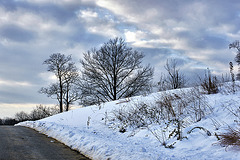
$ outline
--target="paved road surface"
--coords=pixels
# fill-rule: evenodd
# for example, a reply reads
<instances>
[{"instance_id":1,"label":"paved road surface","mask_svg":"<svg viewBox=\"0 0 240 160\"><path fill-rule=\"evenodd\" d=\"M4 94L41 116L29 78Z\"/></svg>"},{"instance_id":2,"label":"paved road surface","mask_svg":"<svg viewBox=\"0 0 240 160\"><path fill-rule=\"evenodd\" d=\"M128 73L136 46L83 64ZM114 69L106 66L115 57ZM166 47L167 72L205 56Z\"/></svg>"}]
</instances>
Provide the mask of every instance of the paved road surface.
<instances>
[{"instance_id":1,"label":"paved road surface","mask_svg":"<svg viewBox=\"0 0 240 160\"><path fill-rule=\"evenodd\" d=\"M45 135L40 134L37 132L31 129L25 127L15 126L17 127L11 126L0 126L0 160L56 160L88 160L88 159L79 153L75 151L72 150L66 146L61 143L60 143L53 139L49 138Z\"/></svg>"}]
</instances>

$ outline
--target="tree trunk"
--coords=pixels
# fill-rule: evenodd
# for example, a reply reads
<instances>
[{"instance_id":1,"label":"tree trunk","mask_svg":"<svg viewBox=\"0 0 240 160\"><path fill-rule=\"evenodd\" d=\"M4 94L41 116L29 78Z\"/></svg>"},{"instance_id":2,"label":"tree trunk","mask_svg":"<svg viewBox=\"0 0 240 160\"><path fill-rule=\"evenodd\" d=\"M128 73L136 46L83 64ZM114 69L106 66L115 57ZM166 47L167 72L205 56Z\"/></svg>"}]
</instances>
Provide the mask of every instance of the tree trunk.
<instances>
[{"instance_id":1,"label":"tree trunk","mask_svg":"<svg viewBox=\"0 0 240 160\"><path fill-rule=\"evenodd\" d=\"M113 85L114 95L113 100L117 100L117 81L116 83L117 79L116 81L116 75L114 75L114 87Z\"/></svg>"},{"instance_id":2,"label":"tree trunk","mask_svg":"<svg viewBox=\"0 0 240 160\"><path fill-rule=\"evenodd\" d=\"M69 109L69 85L67 83L66 96L66 111L70 110Z\"/></svg>"},{"instance_id":3,"label":"tree trunk","mask_svg":"<svg viewBox=\"0 0 240 160\"><path fill-rule=\"evenodd\" d=\"M63 88L62 84L61 77L59 77L59 81L60 93L60 103L59 101L60 109L60 113L63 112Z\"/></svg>"}]
</instances>

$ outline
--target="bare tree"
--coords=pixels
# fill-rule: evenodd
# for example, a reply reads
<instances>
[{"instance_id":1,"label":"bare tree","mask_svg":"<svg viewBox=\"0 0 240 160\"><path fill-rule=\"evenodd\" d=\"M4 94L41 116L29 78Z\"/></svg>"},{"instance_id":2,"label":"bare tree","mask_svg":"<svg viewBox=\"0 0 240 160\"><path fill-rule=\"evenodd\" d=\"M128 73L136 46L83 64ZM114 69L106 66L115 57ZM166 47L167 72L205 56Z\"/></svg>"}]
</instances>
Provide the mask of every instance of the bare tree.
<instances>
[{"instance_id":1,"label":"bare tree","mask_svg":"<svg viewBox=\"0 0 240 160\"><path fill-rule=\"evenodd\" d=\"M44 87L40 89L40 93L47 94L47 96L58 100L60 109L60 112L63 112L63 104L67 105L66 106L66 112L69 108L69 105L75 101L79 99L77 91L75 88L76 84L78 80L79 72L78 74L77 69L70 55L69 56L65 56L64 54L59 53L55 53L51 55L50 54L50 58L44 61L43 65L44 64L48 65L48 71L53 72L57 78L57 82L49 85L48 87Z\"/></svg>"},{"instance_id":2,"label":"bare tree","mask_svg":"<svg viewBox=\"0 0 240 160\"><path fill-rule=\"evenodd\" d=\"M229 44L229 49L234 48L238 49L237 50L237 53L235 59L235 60L237 63L239 67L240 63L240 44L238 40L234 41L233 43ZM237 72L236 79L239 80L240 80L240 66L238 69L238 74Z\"/></svg>"},{"instance_id":3,"label":"bare tree","mask_svg":"<svg viewBox=\"0 0 240 160\"><path fill-rule=\"evenodd\" d=\"M126 97L130 97L145 92L149 91L151 87L151 82L153 75L153 68L149 66L143 67L141 65L144 55L141 53L128 47L122 38L114 38L116 39L111 39L100 48L99 50L93 49L84 54L84 58L80 62L82 65L82 70L81 87L82 95L84 95L82 99L82 104L87 105L114 100Z\"/></svg>"},{"instance_id":4,"label":"bare tree","mask_svg":"<svg viewBox=\"0 0 240 160\"><path fill-rule=\"evenodd\" d=\"M165 85L160 87L162 88L169 89L174 89L181 88L185 87L186 83L185 75L182 73L181 73L179 68L177 68L178 63L177 63L176 59L169 59L171 60L167 60L166 65L163 67L165 68L167 72L167 76L166 77L162 75L161 76L160 80L158 84L161 85Z\"/></svg>"},{"instance_id":5,"label":"bare tree","mask_svg":"<svg viewBox=\"0 0 240 160\"><path fill-rule=\"evenodd\" d=\"M231 62L229 62L230 73L231 77L232 85L232 90L234 94L235 92L235 76L233 72L233 63Z\"/></svg>"}]
</instances>

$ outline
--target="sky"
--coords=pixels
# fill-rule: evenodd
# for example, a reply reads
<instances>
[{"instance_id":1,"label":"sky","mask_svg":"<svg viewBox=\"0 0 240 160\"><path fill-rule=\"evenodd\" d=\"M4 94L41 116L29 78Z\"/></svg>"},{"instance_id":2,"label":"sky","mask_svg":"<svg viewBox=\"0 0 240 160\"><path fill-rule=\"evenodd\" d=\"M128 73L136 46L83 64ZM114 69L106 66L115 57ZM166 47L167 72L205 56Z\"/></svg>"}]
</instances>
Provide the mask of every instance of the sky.
<instances>
[{"instance_id":1,"label":"sky","mask_svg":"<svg viewBox=\"0 0 240 160\"><path fill-rule=\"evenodd\" d=\"M54 81L53 75L47 72L47 67L43 65L43 61L49 58L52 53L62 53L67 55L71 55L76 64L81 68L79 61L82 57L83 53L95 47L98 48L110 39L117 37L122 37L129 47L144 53L143 64L151 64L155 69L154 81L157 81L160 74L165 72L164 67L167 59L174 59L178 60L181 71L192 80L197 79L197 75L204 72L205 68L210 68L212 72L218 75L229 73L229 62L234 60L236 50L233 49L229 50L228 45L236 40L240 40L240 0L130 0L22 0L0 0L0 117L12 117L16 112L23 111L29 111L37 105L41 104L46 105L57 104L56 100L51 99L44 95L38 93L39 89L46 86ZM238 69L235 64L235 71Z\"/></svg>"}]
</instances>

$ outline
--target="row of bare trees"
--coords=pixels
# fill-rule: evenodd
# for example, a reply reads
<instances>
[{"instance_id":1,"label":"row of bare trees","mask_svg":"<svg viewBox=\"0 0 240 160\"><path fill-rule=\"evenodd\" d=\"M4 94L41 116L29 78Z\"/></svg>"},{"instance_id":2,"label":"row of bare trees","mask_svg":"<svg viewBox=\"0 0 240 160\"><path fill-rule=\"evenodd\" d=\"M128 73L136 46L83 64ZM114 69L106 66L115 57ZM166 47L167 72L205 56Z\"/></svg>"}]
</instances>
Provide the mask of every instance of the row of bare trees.
<instances>
[{"instance_id":1,"label":"row of bare trees","mask_svg":"<svg viewBox=\"0 0 240 160\"><path fill-rule=\"evenodd\" d=\"M56 114L60 112L59 111L57 107L58 106L52 107L50 107L44 106L40 104L41 105L37 105L30 113L23 112L25 111L18 112L15 114L15 118L14 119L18 122L26 121L29 120L33 120L31 121L42 119Z\"/></svg>"},{"instance_id":2,"label":"row of bare trees","mask_svg":"<svg viewBox=\"0 0 240 160\"><path fill-rule=\"evenodd\" d=\"M84 54L83 59L79 61L82 65L82 69L79 72L75 64L72 60L71 56L66 56L60 53L55 53L42 63L47 65L48 71L54 73L57 80L56 82L51 84L47 87L40 88L40 93L46 94L47 96L58 100L60 109L62 113L65 105L65 110L68 111L71 104L76 101L79 100L82 105L86 106L103 102L115 100L122 98L129 97L145 93L150 91L152 82L153 72L153 68L148 65L144 67L141 64L144 56L143 53L137 51L127 46L124 40L120 38L114 38L116 39L110 40L99 49L93 49Z\"/></svg>"},{"instance_id":3,"label":"row of bare trees","mask_svg":"<svg viewBox=\"0 0 240 160\"><path fill-rule=\"evenodd\" d=\"M86 52L80 62L82 70L78 70L75 63L73 62L72 57L59 53L52 54L43 64L47 65L47 70L53 73L57 79L55 83L50 84L48 87L44 87L40 89L40 93L46 94L49 97L57 99L60 108L60 112L68 111L70 107L75 101L79 101L80 105L86 106L133 96L142 94L149 93L153 85L152 81L153 75L153 69L150 65L142 66L142 61L144 57L143 53L128 47L124 40L121 38L110 39L110 40L102 45L99 49L94 48ZM164 67L167 73L167 76L162 74L158 83L158 88L160 91L165 90L181 88L186 87L187 82L184 74L180 71L177 60L173 59L169 59ZM215 77L211 77L210 69L208 70L202 86L208 89L208 93L212 93L216 83ZM230 48L237 48L238 53L235 59L238 64L240 64L240 51L239 42L237 41L229 45ZM216 87L214 91L217 92Z\"/></svg>"}]
</instances>

